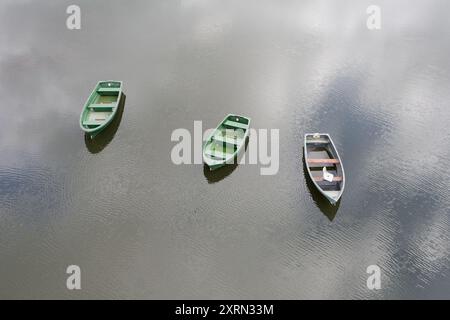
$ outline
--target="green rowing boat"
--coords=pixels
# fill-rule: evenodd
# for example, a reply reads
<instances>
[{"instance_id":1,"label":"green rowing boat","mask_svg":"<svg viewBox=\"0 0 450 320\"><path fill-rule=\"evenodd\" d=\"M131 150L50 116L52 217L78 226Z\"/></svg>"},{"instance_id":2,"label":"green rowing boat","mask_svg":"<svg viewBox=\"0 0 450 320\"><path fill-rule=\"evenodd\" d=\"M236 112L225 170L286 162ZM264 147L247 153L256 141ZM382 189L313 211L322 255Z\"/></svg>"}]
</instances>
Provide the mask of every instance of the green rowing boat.
<instances>
[{"instance_id":1,"label":"green rowing boat","mask_svg":"<svg viewBox=\"0 0 450 320\"><path fill-rule=\"evenodd\" d=\"M111 122L115 116L122 96L122 81L100 81L92 92L83 108L80 118L80 126L82 130L92 138L93 138L106 128Z\"/></svg>"},{"instance_id":2,"label":"green rowing boat","mask_svg":"<svg viewBox=\"0 0 450 320\"><path fill-rule=\"evenodd\" d=\"M218 169L226 164L234 163L235 159L244 148L247 137L249 136L250 118L231 114L229 114L219 125L207 139L203 147L203 161L212 170Z\"/></svg>"}]
</instances>

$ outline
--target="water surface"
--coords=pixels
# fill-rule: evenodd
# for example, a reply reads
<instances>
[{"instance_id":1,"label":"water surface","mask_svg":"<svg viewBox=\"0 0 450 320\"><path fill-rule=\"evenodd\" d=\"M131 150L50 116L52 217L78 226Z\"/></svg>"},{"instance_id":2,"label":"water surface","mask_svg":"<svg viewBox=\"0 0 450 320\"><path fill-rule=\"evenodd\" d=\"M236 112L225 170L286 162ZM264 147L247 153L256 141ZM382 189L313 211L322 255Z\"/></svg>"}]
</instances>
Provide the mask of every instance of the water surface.
<instances>
[{"instance_id":1,"label":"water surface","mask_svg":"<svg viewBox=\"0 0 450 320\"><path fill-rule=\"evenodd\" d=\"M447 161L450 155L450 26L448 1L377 1L382 9L382 30L371 31L366 28L366 8L373 2L365 1L164 1L78 1L82 11L82 30L72 32L65 27L67 1L22 1L3 1L0 5L0 93L2 98L0 124L0 298L224 298L279 299L340 298L347 299L450 298L450 169ZM210 174L203 165L174 165L170 160L172 130L179 128L193 130L194 120L202 120L204 129L214 127L228 112L251 116L253 129L280 129L280 170L275 176L262 176L258 165L235 165ZM306 177L303 161L303 134L318 131L330 133L343 160L347 176L346 191L337 207L326 204ZM95 142L85 138L78 125L81 108L97 81L108 79L123 80L126 96L119 118ZM366 286L366 268L375 263L382 269L382 291L369 291ZM73 263L82 269L82 291L66 290L66 268Z\"/></svg>"}]
</instances>

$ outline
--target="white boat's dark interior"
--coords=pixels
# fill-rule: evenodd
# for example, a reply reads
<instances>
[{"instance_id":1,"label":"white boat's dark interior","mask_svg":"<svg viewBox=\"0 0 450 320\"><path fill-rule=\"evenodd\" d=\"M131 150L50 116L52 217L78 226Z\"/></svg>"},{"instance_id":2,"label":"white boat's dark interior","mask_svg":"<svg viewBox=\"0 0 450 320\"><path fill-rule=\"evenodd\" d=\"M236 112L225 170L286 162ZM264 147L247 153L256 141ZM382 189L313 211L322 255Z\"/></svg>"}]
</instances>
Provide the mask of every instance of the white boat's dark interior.
<instances>
[{"instance_id":1,"label":"white boat's dark interior","mask_svg":"<svg viewBox=\"0 0 450 320\"><path fill-rule=\"evenodd\" d=\"M307 135L306 140L306 155L305 160L310 173L311 178L324 194L333 199L339 198L343 190L344 182L344 176L341 161L328 135L321 134L319 135ZM333 175L332 181L327 181L324 177L324 168L326 168L326 172Z\"/></svg>"}]
</instances>

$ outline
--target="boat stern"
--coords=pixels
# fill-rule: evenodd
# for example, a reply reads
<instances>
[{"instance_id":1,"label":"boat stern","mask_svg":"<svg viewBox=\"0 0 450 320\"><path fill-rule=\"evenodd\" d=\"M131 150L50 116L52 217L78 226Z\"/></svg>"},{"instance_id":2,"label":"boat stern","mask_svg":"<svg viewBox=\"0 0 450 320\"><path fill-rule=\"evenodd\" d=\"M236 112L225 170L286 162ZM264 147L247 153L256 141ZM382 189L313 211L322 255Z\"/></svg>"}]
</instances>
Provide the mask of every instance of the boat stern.
<instances>
[{"instance_id":1,"label":"boat stern","mask_svg":"<svg viewBox=\"0 0 450 320\"><path fill-rule=\"evenodd\" d=\"M332 205L336 205L339 201L341 197L342 193L337 191L326 191L328 192L324 192L324 193L326 197Z\"/></svg>"},{"instance_id":2,"label":"boat stern","mask_svg":"<svg viewBox=\"0 0 450 320\"><path fill-rule=\"evenodd\" d=\"M122 89L123 83L122 81L111 80L108 80L104 81L100 81L97 86L98 87L105 88L118 89Z\"/></svg>"}]
</instances>

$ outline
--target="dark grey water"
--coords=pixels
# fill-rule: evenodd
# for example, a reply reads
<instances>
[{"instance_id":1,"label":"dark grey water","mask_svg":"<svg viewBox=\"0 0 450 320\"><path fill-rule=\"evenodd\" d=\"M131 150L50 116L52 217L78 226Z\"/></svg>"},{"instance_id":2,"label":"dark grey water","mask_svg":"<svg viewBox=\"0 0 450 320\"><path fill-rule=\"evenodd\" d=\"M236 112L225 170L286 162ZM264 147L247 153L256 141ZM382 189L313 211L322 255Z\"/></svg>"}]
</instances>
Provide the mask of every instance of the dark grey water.
<instances>
[{"instance_id":1,"label":"dark grey water","mask_svg":"<svg viewBox=\"0 0 450 320\"><path fill-rule=\"evenodd\" d=\"M227 1L186 0L178 1L77 1L82 11L82 30L72 32L65 27L66 9L72 1L2 1L0 5L0 93L2 98L0 124L0 298L374 298L450 298L450 127L450 6L448 1L376 1L382 10L382 30L370 31L366 28L366 9L373 1ZM202 165L174 165L170 159L172 131L177 128L193 129L194 120L202 120L205 129L215 126L229 112L251 116L253 129L280 129L280 171L274 176L261 176L259 165L239 165L210 175ZM320 131L331 133L343 160L347 176L346 190L338 207L329 207L311 187L305 175L302 160L303 133ZM81 108L97 80L115 79L124 81L126 98L120 118L95 143L86 139L77 125ZM66 290L66 268L73 263L82 269L82 291ZM366 288L366 268L375 263L382 269L382 290L371 291Z\"/></svg>"}]
</instances>

